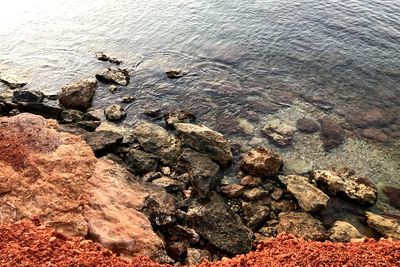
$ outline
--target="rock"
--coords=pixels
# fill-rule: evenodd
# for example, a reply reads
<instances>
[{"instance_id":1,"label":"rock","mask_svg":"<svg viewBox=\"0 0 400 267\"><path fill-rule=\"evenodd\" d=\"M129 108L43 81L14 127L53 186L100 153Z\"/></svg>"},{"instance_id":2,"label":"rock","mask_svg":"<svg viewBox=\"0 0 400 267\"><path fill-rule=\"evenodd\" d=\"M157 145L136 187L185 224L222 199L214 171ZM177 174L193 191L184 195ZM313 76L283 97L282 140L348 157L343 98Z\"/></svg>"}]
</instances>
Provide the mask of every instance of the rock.
<instances>
[{"instance_id":1,"label":"rock","mask_svg":"<svg viewBox=\"0 0 400 267\"><path fill-rule=\"evenodd\" d=\"M119 134L123 136L122 144L129 144L134 142L134 135L133 130L132 128L119 125L113 122L107 121L103 121L96 129L96 131L111 131Z\"/></svg>"},{"instance_id":2,"label":"rock","mask_svg":"<svg viewBox=\"0 0 400 267\"><path fill-rule=\"evenodd\" d=\"M397 239L400 239L400 221L397 219L382 216L375 214L371 212L366 212L367 222L369 226L381 234L386 237Z\"/></svg>"},{"instance_id":3,"label":"rock","mask_svg":"<svg viewBox=\"0 0 400 267\"><path fill-rule=\"evenodd\" d=\"M251 187L255 187L261 184L261 178L252 176L250 175L246 175L241 179L240 183L242 186Z\"/></svg>"},{"instance_id":4,"label":"rock","mask_svg":"<svg viewBox=\"0 0 400 267\"><path fill-rule=\"evenodd\" d=\"M262 199L268 196L269 195L268 191L265 190L259 187L254 187L256 188L249 189L245 191L244 190L243 196L248 200L252 201Z\"/></svg>"},{"instance_id":5,"label":"rock","mask_svg":"<svg viewBox=\"0 0 400 267\"><path fill-rule=\"evenodd\" d=\"M319 130L319 126L316 122L311 119L304 117L302 118L297 120L296 125L297 129L302 132L311 133L315 132Z\"/></svg>"},{"instance_id":6,"label":"rock","mask_svg":"<svg viewBox=\"0 0 400 267\"><path fill-rule=\"evenodd\" d=\"M145 122L141 122L136 125L133 129L134 136L135 136L143 149L148 152L160 156L164 163L169 163L177 160L181 153L181 144L178 139L177 139L163 128L157 125L151 123Z\"/></svg>"},{"instance_id":7,"label":"rock","mask_svg":"<svg viewBox=\"0 0 400 267\"><path fill-rule=\"evenodd\" d=\"M306 96L306 98L310 103L319 108L323 110L328 111L333 109L335 105L329 100L328 100L326 96L321 95L313 93L312 95Z\"/></svg>"},{"instance_id":8,"label":"rock","mask_svg":"<svg viewBox=\"0 0 400 267\"><path fill-rule=\"evenodd\" d=\"M369 129L365 129L361 132L361 136L365 138L380 142L385 143L389 141L389 139L388 135L384 133L381 129L373 128L367 128Z\"/></svg>"},{"instance_id":9,"label":"rock","mask_svg":"<svg viewBox=\"0 0 400 267\"><path fill-rule=\"evenodd\" d=\"M282 158L275 153L271 150L264 148L257 148L250 151L243 157L240 168L248 174L259 177L271 177L277 175L281 167L283 162Z\"/></svg>"},{"instance_id":10,"label":"rock","mask_svg":"<svg viewBox=\"0 0 400 267\"><path fill-rule=\"evenodd\" d=\"M365 111L359 112L350 112L346 114L346 118L347 122L357 128L376 128L385 127L389 125L392 120L392 117L386 112L382 109L377 107L373 107L370 109Z\"/></svg>"},{"instance_id":11,"label":"rock","mask_svg":"<svg viewBox=\"0 0 400 267\"><path fill-rule=\"evenodd\" d=\"M273 201L271 204L271 208L276 212L288 212L295 211L298 207L294 202L288 199L282 199L278 201Z\"/></svg>"},{"instance_id":12,"label":"rock","mask_svg":"<svg viewBox=\"0 0 400 267\"><path fill-rule=\"evenodd\" d=\"M0 102L0 116L8 115L9 112L5 104Z\"/></svg>"},{"instance_id":13,"label":"rock","mask_svg":"<svg viewBox=\"0 0 400 267\"><path fill-rule=\"evenodd\" d=\"M79 121L75 124L79 127L87 131L92 132L96 130L99 126L100 125L100 121Z\"/></svg>"},{"instance_id":14,"label":"rock","mask_svg":"<svg viewBox=\"0 0 400 267\"><path fill-rule=\"evenodd\" d=\"M124 103L131 103L135 101L136 99L135 97L131 96L124 96L123 98L122 96L121 102Z\"/></svg>"},{"instance_id":15,"label":"rock","mask_svg":"<svg viewBox=\"0 0 400 267\"><path fill-rule=\"evenodd\" d=\"M116 146L121 143L123 138L120 134L110 131L96 131L94 132L90 132L83 135L82 138L92 149L95 153L101 153L106 151Z\"/></svg>"},{"instance_id":16,"label":"rock","mask_svg":"<svg viewBox=\"0 0 400 267\"><path fill-rule=\"evenodd\" d=\"M270 141L274 144L278 146L287 146L291 144L292 143L294 134L296 130L297 129L289 125L287 125L278 120L272 120L266 124L262 130L262 133L267 136Z\"/></svg>"},{"instance_id":17,"label":"rock","mask_svg":"<svg viewBox=\"0 0 400 267\"><path fill-rule=\"evenodd\" d=\"M187 253L188 246L187 245L185 242L172 242L174 243L170 243L167 247L167 252L169 256L177 262L181 262L185 260Z\"/></svg>"},{"instance_id":18,"label":"rock","mask_svg":"<svg viewBox=\"0 0 400 267\"><path fill-rule=\"evenodd\" d=\"M261 203L256 203L242 202L242 208L246 224L249 228L253 230L257 230L263 223L268 217L270 211L269 208Z\"/></svg>"},{"instance_id":19,"label":"rock","mask_svg":"<svg viewBox=\"0 0 400 267\"><path fill-rule=\"evenodd\" d=\"M180 70L170 70L165 72L168 78L172 79L176 79L181 78L186 74Z\"/></svg>"},{"instance_id":20,"label":"rock","mask_svg":"<svg viewBox=\"0 0 400 267\"><path fill-rule=\"evenodd\" d=\"M296 158L292 159L286 159L283 165L283 173L286 175L294 174L303 175L307 175L313 169L313 165L305 160L304 160L300 158Z\"/></svg>"},{"instance_id":21,"label":"rock","mask_svg":"<svg viewBox=\"0 0 400 267\"><path fill-rule=\"evenodd\" d=\"M328 151L340 145L340 144L344 142L344 131L340 125L326 116L324 116L319 120L321 125L321 127L320 138L323 144L324 150Z\"/></svg>"},{"instance_id":22,"label":"rock","mask_svg":"<svg viewBox=\"0 0 400 267\"><path fill-rule=\"evenodd\" d=\"M92 175L96 160L89 146L78 137L65 133L56 131L58 124L53 120L46 120L42 117L30 114L25 113L10 117L0 117L0 206L2 223L11 223L26 218L38 218L43 225L51 227L66 235L85 237L87 233L87 224L81 213L81 197L84 193L87 181Z\"/></svg>"},{"instance_id":23,"label":"rock","mask_svg":"<svg viewBox=\"0 0 400 267\"><path fill-rule=\"evenodd\" d=\"M164 113L164 119L167 127L173 128L174 124L177 123L194 123L196 120L196 116L191 113L186 111L180 110L176 110L178 111L175 111Z\"/></svg>"},{"instance_id":24,"label":"rock","mask_svg":"<svg viewBox=\"0 0 400 267\"><path fill-rule=\"evenodd\" d=\"M223 135L208 128L209 127L186 123L177 123L174 125L179 137L182 141L183 144L192 147L193 149L206 154L214 160L224 166L225 166L232 161L232 153L228 142Z\"/></svg>"},{"instance_id":25,"label":"rock","mask_svg":"<svg viewBox=\"0 0 400 267\"><path fill-rule=\"evenodd\" d=\"M163 188L168 192L171 193L171 192L182 191L186 188L185 184L179 181L166 176L162 176L161 178L158 178L152 181L152 183L159 186Z\"/></svg>"},{"instance_id":26,"label":"rock","mask_svg":"<svg viewBox=\"0 0 400 267\"><path fill-rule=\"evenodd\" d=\"M95 92L96 86L97 85L96 80L92 79L83 80L68 84L62 90L59 96L59 101L62 106L66 108L80 110L84 111L88 109L91 105L92 99Z\"/></svg>"},{"instance_id":27,"label":"rock","mask_svg":"<svg viewBox=\"0 0 400 267\"><path fill-rule=\"evenodd\" d=\"M107 119L112 121L116 121L120 120L126 116L126 114L124 110L120 105L116 104L112 104L112 105L107 106L104 111L104 113Z\"/></svg>"},{"instance_id":28,"label":"rock","mask_svg":"<svg viewBox=\"0 0 400 267\"><path fill-rule=\"evenodd\" d=\"M157 185L153 194L146 196L143 206L141 210L150 220L153 226L162 227L164 230L166 226L175 225L177 218L177 205L176 200L173 196L169 194L159 190Z\"/></svg>"},{"instance_id":29,"label":"rock","mask_svg":"<svg viewBox=\"0 0 400 267\"><path fill-rule=\"evenodd\" d=\"M221 197L215 195L211 197L210 202L205 205L200 205L192 207L188 210L187 217L186 219L189 226L191 227L199 234L217 248L231 254L245 253L251 250L253 232L244 225L239 216L229 209L227 205Z\"/></svg>"},{"instance_id":30,"label":"rock","mask_svg":"<svg viewBox=\"0 0 400 267\"><path fill-rule=\"evenodd\" d=\"M42 92L38 91L18 90L13 92L12 101L12 102L17 103L21 102L30 103L39 103L43 102L44 96L44 95Z\"/></svg>"},{"instance_id":31,"label":"rock","mask_svg":"<svg viewBox=\"0 0 400 267\"><path fill-rule=\"evenodd\" d=\"M274 200L280 200L282 197L284 193L283 189L281 188L277 188L279 187L275 188L273 192L271 194L271 198Z\"/></svg>"},{"instance_id":32,"label":"rock","mask_svg":"<svg viewBox=\"0 0 400 267\"><path fill-rule=\"evenodd\" d=\"M364 237L354 226L347 222L343 221L336 221L330 230L330 234L329 239L334 242L349 242L353 239L363 238Z\"/></svg>"},{"instance_id":33,"label":"rock","mask_svg":"<svg viewBox=\"0 0 400 267\"><path fill-rule=\"evenodd\" d=\"M192 150L190 149L185 149L179 159L179 160L183 165L189 173L191 185L198 195L202 198L206 197L210 191L214 189L216 185L219 171L219 166L211 160L208 156Z\"/></svg>"},{"instance_id":34,"label":"rock","mask_svg":"<svg viewBox=\"0 0 400 267\"><path fill-rule=\"evenodd\" d=\"M229 184L231 185L222 186L220 189L223 194L230 198L236 198L240 197L243 193L245 188L244 187L244 186L237 184Z\"/></svg>"},{"instance_id":35,"label":"rock","mask_svg":"<svg viewBox=\"0 0 400 267\"><path fill-rule=\"evenodd\" d=\"M352 200L361 204L367 204L371 205L375 203L377 199L377 188L369 179L346 173L344 174L339 174L335 172L321 170L311 171L310 175L312 179L317 186L322 188L329 194L333 196L340 195L344 196L351 200Z\"/></svg>"},{"instance_id":36,"label":"rock","mask_svg":"<svg viewBox=\"0 0 400 267\"><path fill-rule=\"evenodd\" d=\"M313 212L317 211L326 207L328 202L329 198L326 194L316 187L309 182L308 178L301 176L295 175L284 176L281 180L286 184L287 189L298 201L300 207L306 212Z\"/></svg>"},{"instance_id":37,"label":"rock","mask_svg":"<svg viewBox=\"0 0 400 267\"><path fill-rule=\"evenodd\" d=\"M62 122L67 123L74 123L82 120L83 112L77 110L69 109L68 110L64 110L61 112L61 116Z\"/></svg>"},{"instance_id":38,"label":"rock","mask_svg":"<svg viewBox=\"0 0 400 267\"><path fill-rule=\"evenodd\" d=\"M309 214L301 212L283 212L279 214L279 223L277 227L278 234L279 233L283 232L292 234L307 239L313 240L322 241L327 239L327 234L325 229L322 223L318 220L314 218Z\"/></svg>"},{"instance_id":39,"label":"rock","mask_svg":"<svg viewBox=\"0 0 400 267\"><path fill-rule=\"evenodd\" d=\"M18 102L17 107L20 112L24 112L31 113L33 114L42 116L46 118L57 119L59 119L61 115L62 110L59 106L48 102L44 103L34 103Z\"/></svg>"},{"instance_id":40,"label":"rock","mask_svg":"<svg viewBox=\"0 0 400 267\"><path fill-rule=\"evenodd\" d=\"M189 266L193 265L197 265L201 263L205 260L211 261L212 259L212 257L209 251L205 250L198 249L194 248L188 248L187 253L187 257L186 262Z\"/></svg>"},{"instance_id":41,"label":"rock","mask_svg":"<svg viewBox=\"0 0 400 267\"><path fill-rule=\"evenodd\" d=\"M126 86L128 85L130 81L130 77L128 72L126 69L116 68L107 68L101 72L97 74L96 73L96 78L100 81L106 83L113 83L119 85Z\"/></svg>"},{"instance_id":42,"label":"rock","mask_svg":"<svg viewBox=\"0 0 400 267\"><path fill-rule=\"evenodd\" d=\"M171 259L167 256L163 242L153 231L151 223L147 217L139 211L145 208L146 199L150 197L158 199L158 203L167 203L168 196L162 188L156 186L135 181L131 175L124 169L117 164L109 160L101 159L97 162L94 175L89 179L87 192L83 197L86 202L83 213L85 218L88 223L88 236L115 252L124 256L147 256L156 261L171 263Z\"/></svg>"},{"instance_id":43,"label":"rock","mask_svg":"<svg viewBox=\"0 0 400 267\"><path fill-rule=\"evenodd\" d=\"M188 227L183 226L176 224L172 224L168 229L168 233L171 237L172 240L184 240L189 242L189 243L193 245L198 244L200 240L200 236L192 229ZM185 214L183 217L184 218Z\"/></svg>"},{"instance_id":44,"label":"rock","mask_svg":"<svg viewBox=\"0 0 400 267\"><path fill-rule=\"evenodd\" d=\"M100 109L97 109L86 112L83 116L82 119L82 120L89 121L100 121L104 114L104 112Z\"/></svg>"},{"instance_id":45,"label":"rock","mask_svg":"<svg viewBox=\"0 0 400 267\"><path fill-rule=\"evenodd\" d=\"M259 233L266 237L276 237L277 233L276 227L272 226L264 226L266 227L262 227L259 231Z\"/></svg>"},{"instance_id":46,"label":"rock","mask_svg":"<svg viewBox=\"0 0 400 267\"><path fill-rule=\"evenodd\" d=\"M139 175L149 173L147 172L157 171L158 168L160 163L160 158L156 155L139 150L135 149L129 149L129 151L126 155L124 161L126 164L134 173Z\"/></svg>"},{"instance_id":47,"label":"rock","mask_svg":"<svg viewBox=\"0 0 400 267\"><path fill-rule=\"evenodd\" d=\"M398 209L400 209L400 188L393 187L389 186L387 186L383 188L383 191L387 196L389 200L390 205Z\"/></svg>"},{"instance_id":48,"label":"rock","mask_svg":"<svg viewBox=\"0 0 400 267\"><path fill-rule=\"evenodd\" d=\"M0 72L0 81L6 84L9 88L14 89L21 88L28 84L27 77L22 76L14 74L2 72L1 74Z\"/></svg>"},{"instance_id":49,"label":"rock","mask_svg":"<svg viewBox=\"0 0 400 267\"><path fill-rule=\"evenodd\" d=\"M115 85L113 84L111 85L110 85L108 89L109 89L110 92L114 94L119 88Z\"/></svg>"},{"instance_id":50,"label":"rock","mask_svg":"<svg viewBox=\"0 0 400 267\"><path fill-rule=\"evenodd\" d=\"M96 53L95 57L97 57L95 58L101 61L107 61L114 64L119 65L123 62L122 61L115 58L109 56L102 52L98 52L100 53Z\"/></svg>"}]
</instances>

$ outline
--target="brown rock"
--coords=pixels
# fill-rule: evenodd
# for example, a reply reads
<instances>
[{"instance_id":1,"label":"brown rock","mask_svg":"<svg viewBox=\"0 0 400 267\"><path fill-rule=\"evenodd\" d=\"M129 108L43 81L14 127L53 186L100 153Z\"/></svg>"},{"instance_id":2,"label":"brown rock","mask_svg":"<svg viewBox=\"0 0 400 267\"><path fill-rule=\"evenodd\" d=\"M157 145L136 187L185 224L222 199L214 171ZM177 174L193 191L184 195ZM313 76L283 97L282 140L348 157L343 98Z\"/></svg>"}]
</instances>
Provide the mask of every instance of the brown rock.
<instances>
[{"instance_id":1,"label":"brown rock","mask_svg":"<svg viewBox=\"0 0 400 267\"><path fill-rule=\"evenodd\" d=\"M95 92L96 86L96 80L92 79L86 79L66 85L62 90L59 97L59 101L61 105L67 108L80 110L84 111L90 107L93 96Z\"/></svg>"},{"instance_id":2,"label":"brown rock","mask_svg":"<svg viewBox=\"0 0 400 267\"><path fill-rule=\"evenodd\" d=\"M354 226L347 222L341 221L336 221L330 230L330 234L329 238L331 241L340 242L349 242L354 239L358 239L364 237Z\"/></svg>"},{"instance_id":3,"label":"brown rock","mask_svg":"<svg viewBox=\"0 0 400 267\"><path fill-rule=\"evenodd\" d=\"M243 194L246 199L251 200L259 200L268 196L268 191L265 190L259 187L254 188L250 189L249 189L245 191L244 192Z\"/></svg>"},{"instance_id":4,"label":"brown rock","mask_svg":"<svg viewBox=\"0 0 400 267\"><path fill-rule=\"evenodd\" d=\"M194 265L199 264L203 261L206 260L211 261L212 257L209 251L205 250L198 249L194 248L188 248L187 253L187 264L190 265Z\"/></svg>"},{"instance_id":5,"label":"brown rock","mask_svg":"<svg viewBox=\"0 0 400 267\"><path fill-rule=\"evenodd\" d=\"M356 127L357 128L382 127L386 126L390 123L392 119L390 115L386 113L383 109L376 107L374 107L370 109L362 112L348 113L346 117L347 122Z\"/></svg>"},{"instance_id":6,"label":"brown rock","mask_svg":"<svg viewBox=\"0 0 400 267\"><path fill-rule=\"evenodd\" d=\"M302 132L311 133L315 132L319 130L319 126L316 122L311 119L304 117L296 121L296 123L297 129Z\"/></svg>"},{"instance_id":7,"label":"brown rock","mask_svg":"<svg viewBox=\"0 0 400 267\"><path fill-rule=\"evenodd\" d=\"M269 177L277 175L283 163L282 158L271 150L264 148L258 148L250 151L244 156L241 162L241 169L247 173L254 176L263 177Z\"/></svg>"},{"instance_id":8,"label":"brown rock","mask_svg":"<svg viewBox=\"0 0 400 267\"><path fill-rule=\"evenodd\" d=\"M125 69L117 68L118 67L114 67L112 68L108 68L104 70L97 74L96 73L96 78L100 81L106 83L111 83L119 85L126 86L129 84L130 80L129 72Z\"/></svg>"},{"instance_id":9,"label":"brown rock","mask_svg":"<svg viewBox=\"0 0 400 267\"><path fill-rule=\"evenodd\" d=\"M344 140L344 131L340 125L328 117L324 116L319 120L321 125L321 127L320 138L326 151L328 151L340 145Z\"/></svg>"},{"instance_id":10,"label":"brown rock","mask_svg":"<svg viewBox=\"0 0 400 267\"><path fill-rule=\"evenodd\" d=\"M244 186L250 187L254 187L259 185L262 181L261 182L261 178L252 176L250 175L246 175L246 176L242 178L240 184Z\"/></svg>"},{"instance_id":11,"label":"brown rock","mask_svg":"<svg viewBox=\"0 0 400 267\"><path fill-rule=\"evenodd\" d=\"M367 222L370 227L374 229L381 234L386 237L397 239L400 239L400 220L393 218L378 215L371 212L366 212Z\"/></svg>"},{"instance_id":12,"label":"brown rock","mask_svg":"<svg viewBox=\"0 0 400 267\"><path fill-rule=\"evenodd\" d=\"M373 128L367 128L369 129L365 129L361 132L361 136L368 139L374 140L380 142L385 143L389 141L389 139L388 135L384 133L381 129Z\"/></svg>"},{"instance_id":13,"label":"brown rock","mask_svg":"<svg viewBox=\"0 0 400 267\"><path fill-rule=\"evenodd\" d=\"M241 196L243 194L244 190L244 186L237 184L233 184L229 185L221 187L221 192L225 195L230 198L237 198Z\"/></svg>"},{"instance_id":14,"label":"brown rock","mask_svg":"<svg viewBox=\"0 0 400 267\"><path fill-rule=\"evenodd\" d=\"M387 196L389 199L389 204L398 209L400 209L400 188L393 187L389 186L386 186L383 190L383 191Z\"/></svg>"}]
</instances>

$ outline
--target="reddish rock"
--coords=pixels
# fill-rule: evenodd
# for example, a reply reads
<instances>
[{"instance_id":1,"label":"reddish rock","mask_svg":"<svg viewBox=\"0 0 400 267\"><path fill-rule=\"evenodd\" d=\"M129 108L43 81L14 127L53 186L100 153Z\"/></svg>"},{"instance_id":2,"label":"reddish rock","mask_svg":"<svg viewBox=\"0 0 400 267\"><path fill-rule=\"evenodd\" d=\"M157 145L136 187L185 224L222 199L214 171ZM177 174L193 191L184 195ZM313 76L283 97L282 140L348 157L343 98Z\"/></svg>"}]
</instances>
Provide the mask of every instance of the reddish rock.
<instances>
[{"instance_id":1,"label":"reddish rock","mask_svg":"<svg viewBox=\"0 0 400 267\"><path fill-rule=\"evenodd\" d=\"M250 187L254 187L259 185L262 182L260 178L259 177L255 177L250 175L246 175L246 176L242 178L240 184L244 186Z\"/></svg>"},{"instance_id":2,"label":"reddish rock","mask_svg":"<svg viewBox=\"0 0 400 267\"><path fill-rule=\"evenodd\" d=\"M316 122L311 119L304 117L296 121L296 126L298 130L303 132L310 133L315 132L319 130L319 126Z\"/></svg>"},{"instance_id":3,"label":"reddish rock","mask_svg":"<svg viewBox=\"0 0 400 267\"><path fill-rule=\"evenodd\" d=\"M373 128L367 128L369 129L365 129L361 132L361 136L365 138L385 143L389 141L389 139L388 135L384 133L381 129Z\"/></svg>"},{"instance_id":4,"label":"reddish rock","mask_svg":"<svg viewBox=\"0 0 400 267\"><path fill-rule=\"evenodd\" d=\"M227 197L232 198L237 198L241 196L243 194L244 190L244 186L237 184L232 184L230 185L229 185L221 187L221 192L227 196Z\"/></svg>"},{"instance_id":5,"label":"reddish rock","mask_svg":"<svg viewBox=\"0 0 400 267\"><path fill-rule=\"evenodd\" d=\"M243 158L241 162L241 169L248 174L255 176L262 177L269 177L277 175L283 163L283 161L281 157L271 150L264 148L257 148L248 152Z\"/></svg>"},{"instance_id":6,"label":"reddish rock","mask_svg":"<svg viewBox=\"0 0 400 267\"><path fill-rule=\"evenodd\" d=\"M321 127L320 138L323 144L324 150L328 151L338 146L342 143L344 142L344 131L340 125L328 117L324 116L318 121L320 121Z\"/></svg>"},{"instance_id":7,"label":"reddish rock","mask_svg":"<svg viewBox=\"0 0 400 267\"><path fill-rule=\"evenodd\" d=\"M360 112L349 113L346 117L347 122L357 128L379 127L383 127L388 125L391 121L392 119L390 115L382 109L377 107L374 107L366 111Z\"/></svg>"},{"instance_id":8,"label":"reddish rock","mask_svg":"<svg viewBox=\"0 0 400 267\"><path fill-rule=\"evenodd\" d=\"M400 209L400 188L393 187L389 186L388 186L384 188L383 191L387 196L389 199L389 204L398 209Z\"/></svg>"}]
</instances>

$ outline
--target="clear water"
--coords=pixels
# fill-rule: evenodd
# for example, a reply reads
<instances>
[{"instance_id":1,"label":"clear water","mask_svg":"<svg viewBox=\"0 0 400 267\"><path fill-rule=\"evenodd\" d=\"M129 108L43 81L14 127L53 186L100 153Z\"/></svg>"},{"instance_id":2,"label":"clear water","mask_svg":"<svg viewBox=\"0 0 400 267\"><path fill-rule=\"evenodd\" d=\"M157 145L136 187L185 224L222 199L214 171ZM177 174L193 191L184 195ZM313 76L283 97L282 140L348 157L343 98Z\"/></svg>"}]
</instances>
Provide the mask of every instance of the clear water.
<instances>
[{"instance_id":1,"label":"clear water","mask_svg":"<svg viewBox=\"0 0 400 267\"><path fill-rule=\"evenodd\" d=\"M103 84L97 89L94 104L97 108L120 101L121 96L134 95L138 100L125 106L129 117L122 123L130 125L145 117L143 111L149 108L173 109L182 108L190 110L197 115L199 121L220 131L247 147L269 143L260 136L259 130L268 119L277 117L293 125L298 117L305 115L316 118L328 114L342 121L347 113L377 106L396 118L390 128L400 130L399 108L400 102L400 0L252 0L187 1L71 0L12 0L1 4L0 17L0 68L25 74L31 79L27 87L54 94L60 91L63 85L82 78L93 77L96 72L109 65L94 58L96 52L103 51L124 61L123 66L131 71L131 84L113 94ZM297 134L295 143L289 148L278 150L288 158L303 159L318 167L335 167L348 164L361 173L372 177L377 183L399 185L400 162L398 138L392 138L389 145L349 137L343 146L329 154L321 149L318 135ZM324 111L307 102L305 96L319 95L335 105L332 111ZM163 72L169 69L182 69L189 72L183 79L169 80Z\"/></svg>"}]
</instances>

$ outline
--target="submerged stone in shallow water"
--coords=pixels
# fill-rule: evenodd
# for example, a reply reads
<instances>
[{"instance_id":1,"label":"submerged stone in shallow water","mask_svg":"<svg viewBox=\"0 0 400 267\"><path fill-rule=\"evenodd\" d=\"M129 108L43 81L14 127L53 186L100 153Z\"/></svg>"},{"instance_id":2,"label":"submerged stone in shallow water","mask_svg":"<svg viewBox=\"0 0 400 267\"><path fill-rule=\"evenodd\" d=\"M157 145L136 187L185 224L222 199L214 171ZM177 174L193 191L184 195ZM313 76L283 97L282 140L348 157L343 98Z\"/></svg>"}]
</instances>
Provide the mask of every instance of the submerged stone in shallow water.
<instances>
[{"instance_id":1,"label":"submerged stone in shallow water","mask_svg":"<svg viewBox=\"0 0 400 267\"><path fill-rule=\"evenodd\" d=\"M287 146L291 144L293 140L294 134L296 130L296 128L286 124L278 120L272 120L265 125L262 131L269 139L272 143L278 146Z\"/></svg>"},{"instance_id":2,"label":"submerged stone in shallow water","mask_svg":"<svg viewBox=\"0 0 400 267\"><path fill-rule=\"evenodd\" d=\"M324 116L319 120L321 125L321 127L320 138L323 144L324 150L328 151L338 146L344 142L344 131L342 127L337 123L328 117Z\"/></svg>"},{"instance_id":3,"label":"submerged stone in shallow water","mask_svg":"<svg viewBox=\"0 0 400 267\"><path fill-rule=\"evenodd\" d=\"M283 163L283 161L281 157L271 150L264 148L257 148L248 152L243 158L241 162L241 169L248 174L259 177L269 177L277 175Z\"/></svg>"}]
</instances>

